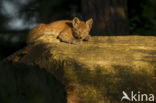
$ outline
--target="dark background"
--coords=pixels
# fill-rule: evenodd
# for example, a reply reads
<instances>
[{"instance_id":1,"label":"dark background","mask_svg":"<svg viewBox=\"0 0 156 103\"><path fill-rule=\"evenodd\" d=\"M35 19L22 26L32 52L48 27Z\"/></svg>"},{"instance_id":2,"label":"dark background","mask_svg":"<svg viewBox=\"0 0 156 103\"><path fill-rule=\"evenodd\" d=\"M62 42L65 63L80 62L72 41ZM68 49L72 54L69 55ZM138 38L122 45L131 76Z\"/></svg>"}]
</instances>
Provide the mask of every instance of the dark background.
<instances>
[{"instance_id":1,"label":"dark background","mask_svg":"<svg viewBox=\"0 0 156 103\"><path fill-rule=\"evenodd\" d=\"M156 0L0 0L0 60L1 60L12 53L25 46L26 46L26 37L30 29L40 22L45 23L49 23L56 20L65 19L72 19L76 16L82 20L86 20L92 17L94 21L93 28L91 32L91 35L118 35L134 35L155 36L156 24Z\"/></svg>"}]
</instances>

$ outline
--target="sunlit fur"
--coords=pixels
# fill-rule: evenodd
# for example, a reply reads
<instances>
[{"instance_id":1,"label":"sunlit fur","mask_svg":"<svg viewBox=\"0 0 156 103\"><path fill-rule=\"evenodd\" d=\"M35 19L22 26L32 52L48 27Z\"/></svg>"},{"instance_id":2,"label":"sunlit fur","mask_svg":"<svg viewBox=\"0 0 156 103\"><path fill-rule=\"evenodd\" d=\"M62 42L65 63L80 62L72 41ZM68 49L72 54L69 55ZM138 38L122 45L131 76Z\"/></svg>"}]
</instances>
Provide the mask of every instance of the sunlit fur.
<instances>
[{"instance_id":1,"label":"sunlit fur","mask_svg":"<svg viewBox=\"0 0 156 103\"><path fill-rule=\"evenodd\" d=\"M81 21L76 17L72 20L62 20L53 22L49 24L39 24L30 31L28 37L27 42L30 43L32 42L39 37L43 35L52 35L56 38L61 39L59 40L65 42L70 43L77 43L83 40L88 40L90 36L89 34L93 20L91 19L90 18L87 22Z\"/></svg>"}]
</instances>

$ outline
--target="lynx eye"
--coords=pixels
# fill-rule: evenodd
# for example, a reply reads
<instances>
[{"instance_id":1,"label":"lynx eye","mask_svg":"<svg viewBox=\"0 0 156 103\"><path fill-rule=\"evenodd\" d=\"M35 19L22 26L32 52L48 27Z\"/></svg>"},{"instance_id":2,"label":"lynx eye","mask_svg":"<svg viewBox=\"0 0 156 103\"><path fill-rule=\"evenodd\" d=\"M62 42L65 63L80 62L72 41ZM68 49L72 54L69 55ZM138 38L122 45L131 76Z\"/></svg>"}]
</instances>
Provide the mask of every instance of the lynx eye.
<instances>
[{"instance_id":1,"label":"lynx eye","mask_svg":"<svg viewBox=\"0 0 156 103\"><path fill-rule=\"evenodd\" d=\"M81 38L80 35L80 31L76 30L78 31L75 31L74 36L75 38L80 39Z\"/></svg>"},{"instance_id":2,"label":"lynx eye","mask_svg":"<svg viewBox=\"0 0 156 103\"><path fill-rule=\"evenodd\" d=\"M80 31L76 31L76 34L80 34Z\"/></svg>"}]
</instances>

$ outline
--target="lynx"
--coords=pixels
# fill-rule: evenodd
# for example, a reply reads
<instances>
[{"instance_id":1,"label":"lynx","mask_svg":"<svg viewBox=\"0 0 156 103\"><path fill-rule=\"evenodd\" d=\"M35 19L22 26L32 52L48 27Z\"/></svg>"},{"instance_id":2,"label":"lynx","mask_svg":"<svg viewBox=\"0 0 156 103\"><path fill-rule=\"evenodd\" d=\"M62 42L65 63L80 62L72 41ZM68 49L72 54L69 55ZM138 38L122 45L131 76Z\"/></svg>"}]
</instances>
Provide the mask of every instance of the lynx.
<instances>
[{"instance_id":1,"label":"lynx","mask_svg":"<svg viewBox=\"0 0 156 103\"><path fill-rule=\"evenodd\" d=\"M82 41L88 41L90 37L89 33L92 27L93 20L92 18L86 21L87 22L79 20L76 16L73 20L62 20L53 22L49 24L39 24L30 31L28 36L27 41L28 44L33 42L36 39L41 36L46 35L52 35L56 38L63 42L74 44L77 44L81 42Z\"/></svg>"}]
</instances>

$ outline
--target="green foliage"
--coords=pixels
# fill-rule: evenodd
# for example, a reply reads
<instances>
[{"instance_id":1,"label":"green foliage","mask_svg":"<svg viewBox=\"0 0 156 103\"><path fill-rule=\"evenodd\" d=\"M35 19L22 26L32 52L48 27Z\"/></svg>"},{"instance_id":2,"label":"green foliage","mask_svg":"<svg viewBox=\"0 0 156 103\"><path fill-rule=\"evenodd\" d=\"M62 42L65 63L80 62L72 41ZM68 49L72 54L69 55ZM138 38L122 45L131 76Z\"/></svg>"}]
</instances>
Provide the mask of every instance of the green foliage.
<instances>
[{"instance_id":1,"label":"green foliage","mask_svg":"<svg viewBox=\"0 0 156 103\"><path fill-rule=\"evenodd\" d=\"M148 0L140 1L142 0L131 1L129 0L128 9L129 7L129 19L130 19L129 23L130 25L130 29L131 33L135 34L144 35L156 35L155 33L156 33L155 31L156 27L156 16L155 12L156 8L156 1L154 0Z\"/></svg>"}]
</instances>

